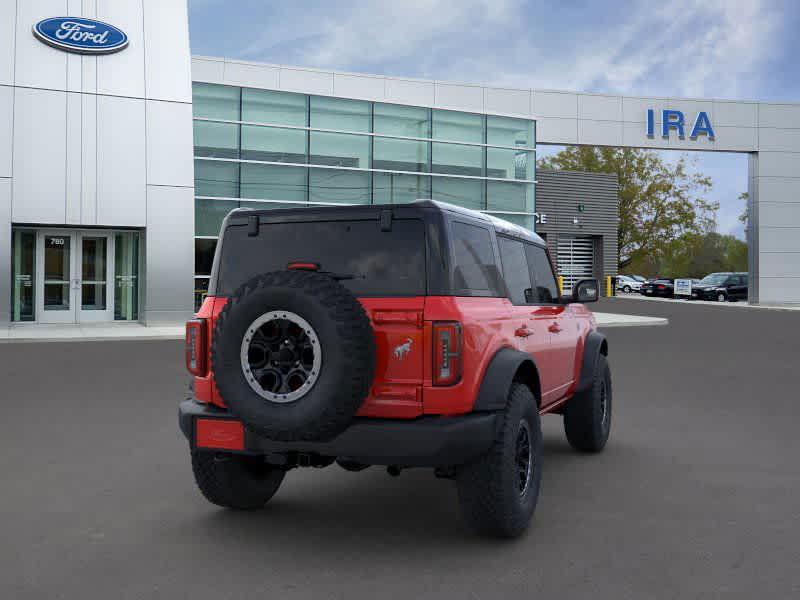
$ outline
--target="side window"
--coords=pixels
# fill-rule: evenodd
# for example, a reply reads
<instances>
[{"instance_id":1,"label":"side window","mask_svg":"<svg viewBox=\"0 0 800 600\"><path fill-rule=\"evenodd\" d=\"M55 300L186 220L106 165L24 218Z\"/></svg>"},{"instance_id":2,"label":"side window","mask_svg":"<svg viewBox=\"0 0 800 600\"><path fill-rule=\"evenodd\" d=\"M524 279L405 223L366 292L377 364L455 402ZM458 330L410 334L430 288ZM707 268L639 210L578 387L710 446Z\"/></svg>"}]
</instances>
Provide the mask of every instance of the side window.
<instances>
[{"instance_id":1,"label":"side window","mask_svg":"<svg viewBox=\"0 0 800 600\"><path fill-rule=\"evenodd\" d=\"M486 228L455 221L452 223L453 243L455 259L454 272L454 285L457 290L469 290L485 296L498 295L498 271L493 250L490 231Z\"/></svg>"},{"instance_id":2,"label":"side window","mask_svg":"<svg viewBox=\"0 0 800 600\"><path fill-rule=\"evenodd\" d=\"M539 303L554 303L558 301L559 296L557 284L550 261L544 248L530 244L525 244L525 249L531 274L531 278L534 283L534 302Z\"/></svg>"},{"instance_id":3,"label":"side window","mask_svg":"<svg viewBox=\"0 0 800 600\"><path fill-rule=\"evenodd\" d=\"M533 302L531 278L525 254L525 249L522 242L498 236L498 243L501 257L503 277L510 294L511 302L516 305L527 304Z\"/></svg>"}]
</instances>

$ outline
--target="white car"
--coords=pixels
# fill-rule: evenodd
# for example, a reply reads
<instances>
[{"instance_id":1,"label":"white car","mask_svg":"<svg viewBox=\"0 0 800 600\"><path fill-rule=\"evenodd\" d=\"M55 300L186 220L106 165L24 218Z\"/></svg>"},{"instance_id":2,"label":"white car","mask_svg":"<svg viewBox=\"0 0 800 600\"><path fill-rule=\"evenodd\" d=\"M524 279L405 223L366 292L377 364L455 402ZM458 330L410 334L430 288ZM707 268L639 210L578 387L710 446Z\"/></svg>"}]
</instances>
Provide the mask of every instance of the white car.
<instances>
[{"instance_id":1,"label":"white car","mask_svg":"<svg viewBox=\"0 0 800 600\"><path fill-rule=\"evenodd\" d=\"M631 276L625 275L617 275L616 290L626 293L637 292L640 290L643 282Z\"/></svg>"}]
</instances>

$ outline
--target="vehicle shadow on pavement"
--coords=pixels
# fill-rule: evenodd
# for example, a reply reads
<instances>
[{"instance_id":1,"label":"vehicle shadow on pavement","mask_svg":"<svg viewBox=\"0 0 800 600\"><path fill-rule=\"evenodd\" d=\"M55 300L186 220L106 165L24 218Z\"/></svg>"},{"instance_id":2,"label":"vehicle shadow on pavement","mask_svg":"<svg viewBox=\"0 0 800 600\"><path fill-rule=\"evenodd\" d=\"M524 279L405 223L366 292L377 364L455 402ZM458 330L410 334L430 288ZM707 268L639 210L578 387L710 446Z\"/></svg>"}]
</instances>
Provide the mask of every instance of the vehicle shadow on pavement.
<instances>
[{"instance_id":1,"label":"vehicle shadow on pavement","mask_svg":"<svg viewBox=\"0 0 800 600\"><path fill-rule=\"evenodd\" d=\"M202 535L237 552L248 549L281 548L285 551L321 553L327 550L363 552L363 543L369 539L391 555L398 551L407 560L408 549L424 538L426 547L441 545L444 549L465 544L478 547L499 541L475 536L461 520L455 481L435 479L431 469L408 469L396 478L387 476L383 467L374 467L358 473L348 473L334 465L322 470L306 469L289 471L280 490L263 510L245 512L220 509L209 505L193 512L188 524L194 535ZM587 456L575 453L563 438L545 440L544 486L561 488L568 483L554 480L568 478L567 474L576 464L587 461ZM540 514L532 521L533 535L541 535L546 518ZM540 498L539 513L551 508Z\"/></svg>"}]
</instances>

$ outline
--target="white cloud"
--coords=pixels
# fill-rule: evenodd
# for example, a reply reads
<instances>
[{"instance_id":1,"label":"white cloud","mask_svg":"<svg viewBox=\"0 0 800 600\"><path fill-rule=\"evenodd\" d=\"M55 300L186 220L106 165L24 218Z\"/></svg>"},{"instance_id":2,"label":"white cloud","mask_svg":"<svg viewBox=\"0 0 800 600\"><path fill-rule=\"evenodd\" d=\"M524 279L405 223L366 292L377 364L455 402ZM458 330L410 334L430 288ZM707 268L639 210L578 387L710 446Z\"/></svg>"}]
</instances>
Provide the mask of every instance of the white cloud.
<instances>
[{"instance_id":1,"label":"white cloud","mask_svg":"<svg viewBox=\"0 0 800 600\"><path fill-rule=\"evenodd\" d=\"M763 62L773 54L781 21L779 12L764 0L680 0L664 5L642 0L609 27L589 12L581 20L565 14L561 4L536 5L522 0L408 0L404 2L359 2L281 4L273 26L267 26L256 40L243 40L242 58L348 70L370 70L394 74L515 86L667 95L749 97L755 93L740 82L753 80Z\"/></svg>"}]
</instances>

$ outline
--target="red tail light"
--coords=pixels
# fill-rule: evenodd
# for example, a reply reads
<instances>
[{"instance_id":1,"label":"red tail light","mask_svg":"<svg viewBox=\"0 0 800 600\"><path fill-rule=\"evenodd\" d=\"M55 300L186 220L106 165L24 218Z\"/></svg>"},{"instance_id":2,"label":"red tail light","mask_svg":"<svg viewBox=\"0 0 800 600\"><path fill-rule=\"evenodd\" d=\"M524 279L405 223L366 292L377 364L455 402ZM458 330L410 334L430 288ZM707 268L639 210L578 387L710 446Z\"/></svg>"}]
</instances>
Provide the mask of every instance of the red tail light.
<instances>
[{"instance_id":1,"label":"red tail light","mask_svg":"<svg viewBox=\"0 0 800 600\"><path fill-rule=\"evenodd\" d=\"M457 322L434 322L433 327L433 384L439 386L447 386L456 384L460 381L462 373L462 335L461 324Z\"/></svg>"},{"instance_id":2,"label":"red tail light","mask_svg":"<svg viewBox=\"0 0 800 600\"><path fill-rule=\"evenodd\" d=\"M205 319L194 319L186 323L185 348L185 361L187 370L193 375L198 376L204 376L206 373L206 358L207 354L206 339L206 323Z\"/></svg>"},{"instance_id":3,"label":"red tail light","mask_svg":"<svg viewBox=\"0 0 800 600\"><path fill-rule=\"evenodd\" d=\"M662 285L660 284L656 286L658 287L656 288L661 289L665 289L665 285Z\"/></svg>"}]
</instances>

